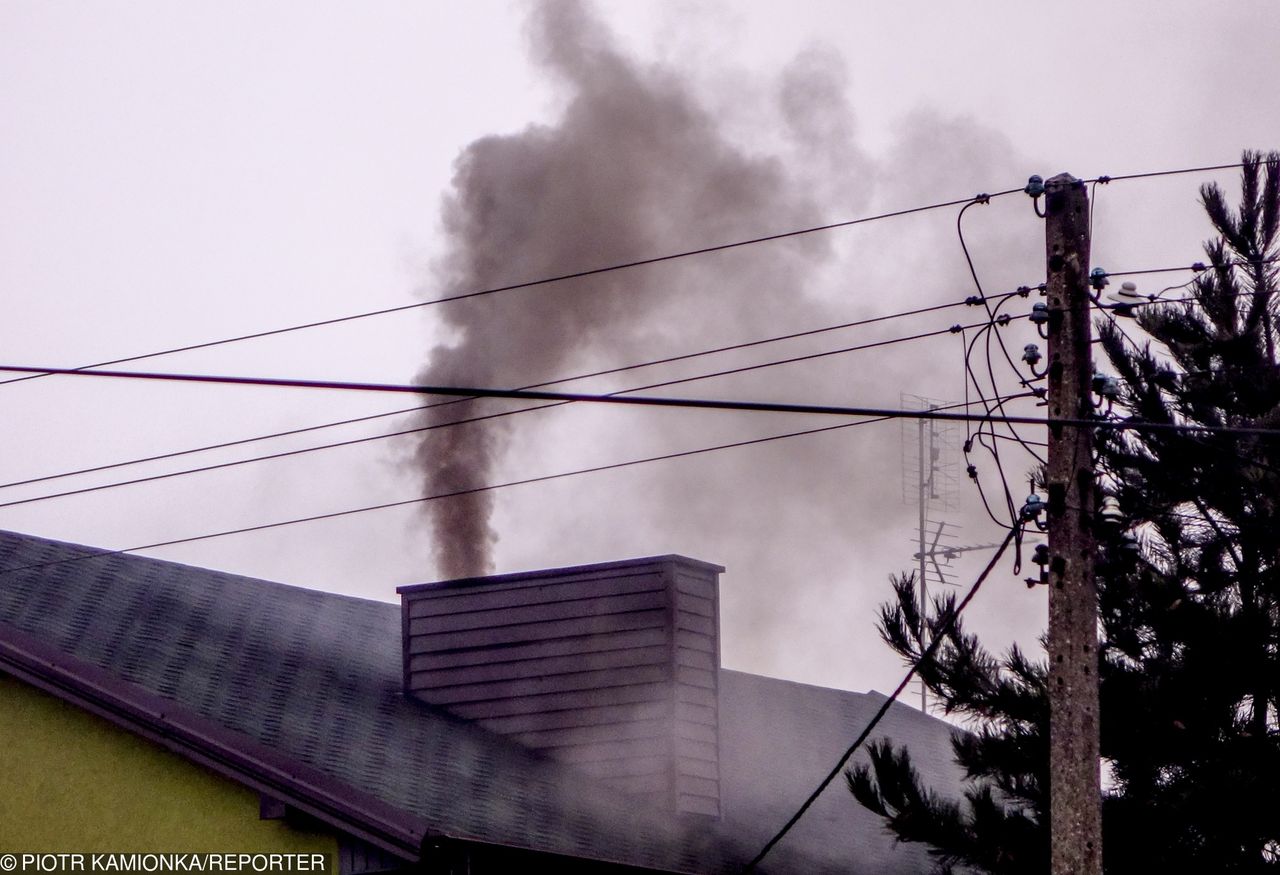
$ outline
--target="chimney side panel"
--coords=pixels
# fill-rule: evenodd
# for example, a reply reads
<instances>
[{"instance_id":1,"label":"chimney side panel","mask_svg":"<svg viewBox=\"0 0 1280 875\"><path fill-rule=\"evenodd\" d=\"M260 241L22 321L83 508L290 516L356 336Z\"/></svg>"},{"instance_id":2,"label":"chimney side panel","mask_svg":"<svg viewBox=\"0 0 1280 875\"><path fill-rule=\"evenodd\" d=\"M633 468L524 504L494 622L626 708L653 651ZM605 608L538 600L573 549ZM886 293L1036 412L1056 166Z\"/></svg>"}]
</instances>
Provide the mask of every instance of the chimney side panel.
<instances>
[{"instance_id":1,"label":"chimney side panel","mask_svg":"<svg viewBox=\"0 0 1280 875\"><path fill-rule=\"evenodd\" d=\"M718 567L680 557L659 558L401 588L404 631L405 692L576 768L622 791L671 811L718 816Z\"/></svg>"}]
</instances>

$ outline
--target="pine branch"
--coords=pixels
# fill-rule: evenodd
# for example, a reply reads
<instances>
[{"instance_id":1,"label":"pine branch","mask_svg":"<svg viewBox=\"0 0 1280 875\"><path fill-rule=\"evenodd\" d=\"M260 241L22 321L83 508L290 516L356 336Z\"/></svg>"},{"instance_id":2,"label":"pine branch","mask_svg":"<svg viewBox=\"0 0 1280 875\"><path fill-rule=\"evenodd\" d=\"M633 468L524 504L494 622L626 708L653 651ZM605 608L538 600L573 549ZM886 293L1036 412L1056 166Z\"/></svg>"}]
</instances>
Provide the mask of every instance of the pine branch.
<instances>
[{"instance_id":1,"label":"pine branch","mask_svg":"<svg viewBox=\"0 0 1280 875\"><path fill-rule=\"evenodd\" d=\"M1280 823L1270 802L1280 777L1280 439L1228 439L1191 432L1131 434L1107 433L1097 443L1104 491L1118 498L1141 548L1136 557L1115 531L1100 537L1098 574L1102 750L1114 787L1104 800L1106 872L1280 872ZM954 600L936 598L921 617L913 576L894 580L894 600L881 609L880 634L907 662L919 662L921 631L944 637L935 657L919 673L947 711L968 717L974 731L953 737L953 753L968 783L962 799L942 800L921 784L906 754L884 740L871 760L848 775L851 791L901 839L931 844L940 869L970 867L993 873L1046 874L1047 696L1044 665L1015 647L998 659L961 625L945 630L938 623ZM1136 319L1152 340L1136 350L1110 322L1098 325L1102 348L1122 384L1119 413L1149 421L1280 426L1280 372L1275 347L1277 268L1261 263L1275 253L1280 232L1280 153L1245 153L1239 209L1214 185L1202 187L1202 201L1218 235L1205 246L1212 266L1191 284L1191 302L1143 307Z\"/></svg>"}]
</instances>

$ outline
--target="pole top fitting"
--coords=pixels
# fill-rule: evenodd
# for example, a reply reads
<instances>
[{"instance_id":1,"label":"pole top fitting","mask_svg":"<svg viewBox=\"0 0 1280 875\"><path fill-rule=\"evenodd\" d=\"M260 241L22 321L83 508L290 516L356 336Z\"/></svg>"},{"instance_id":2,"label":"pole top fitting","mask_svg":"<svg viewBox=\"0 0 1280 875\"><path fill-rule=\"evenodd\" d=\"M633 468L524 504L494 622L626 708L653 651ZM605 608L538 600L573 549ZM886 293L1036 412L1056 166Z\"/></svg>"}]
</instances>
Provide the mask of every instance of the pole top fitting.
<instances>
[{"instance_id":1,"label":"pole top fitting","mask_svg":"<svg viewBox=\"0 0 1280 875\"><path fill-rule=\"evenodd\" d=\"M1047 191L1053 191L1062 190L1078 186L1083 188L1083 181L1066 172L1063 172L1045 181L1045 187Z\"/></svg>"}]
</instances>

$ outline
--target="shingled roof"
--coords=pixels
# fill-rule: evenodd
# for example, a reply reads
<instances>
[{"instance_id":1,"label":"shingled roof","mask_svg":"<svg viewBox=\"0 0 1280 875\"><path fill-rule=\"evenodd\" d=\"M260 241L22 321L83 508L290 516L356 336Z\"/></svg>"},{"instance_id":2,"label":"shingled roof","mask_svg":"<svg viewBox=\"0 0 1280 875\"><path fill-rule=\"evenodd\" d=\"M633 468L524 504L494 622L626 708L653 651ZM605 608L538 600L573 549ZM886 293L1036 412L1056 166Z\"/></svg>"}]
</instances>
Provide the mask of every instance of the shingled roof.
<instances>
[{"instance_id":1,"label":"shingled roof","mask_svg":"<svg viewBox=\"0 0 1280 875\"><path fill-rule=\"evenodd\" d=\"M171 722L175 737L210 738L244 758L350 805L356 834L411 859L426 834L672 872L727 872L739 869L799 804L884 699L876 693L856 695L721 669L721 742L723 818L700 823L640 809L572 770L402 694L401 616L399 606L0 531L0 668L62 694L81 687L152 718ZM930 868L922 848L894 845L876 818L858 807L837 781L767 861L764 871L916 873ZM883 733L910 745L921 768L953 789L958 778L949 756L950 726L904 706L891 708ZM345 811L312 806L313 813L340 820Z\"/></svg>"}]
</instances>

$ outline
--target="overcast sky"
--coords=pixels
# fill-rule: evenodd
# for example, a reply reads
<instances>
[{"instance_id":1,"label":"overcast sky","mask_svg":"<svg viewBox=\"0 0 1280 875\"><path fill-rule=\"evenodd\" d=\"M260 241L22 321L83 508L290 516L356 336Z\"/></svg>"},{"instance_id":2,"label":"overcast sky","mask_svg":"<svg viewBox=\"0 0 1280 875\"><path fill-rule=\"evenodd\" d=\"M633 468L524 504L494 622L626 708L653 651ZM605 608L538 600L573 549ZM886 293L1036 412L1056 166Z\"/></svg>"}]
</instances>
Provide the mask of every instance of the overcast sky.
<instances>
[{"instance_id":1,"label":"overcast sky","mask_svg":"<svg viewBox=\"0 0 1280 875\"><path fill-rule=\"evenodd\" d=\"M0 275L6 306L0 329L2 363L74 366L428 299L477 284L511 281L1022 186L1030 173L1092 176L1235 162L1243 148L1280 148L1280 17L1272 1L1099 3L980 2L604 3L97 3L0 1ZM726 666L850 689L891 688L902 669L873 631L890 573L910 567L916 508L903 498L903 427L889 423L495 492L493 570L506 572L675 552L722 564L722 648ZM973 292L948 209L558 288L520 290L452 311L445 305L140 362L137 369L406 383L425 372L516 385L961 299ZM0 475L3 483L411 406L403 397L51 378L5 386ZM116 549L412 497L426 491L411 442L393 440L1 509L2 528ZM428 518L413 506L153 551L153 556L389 601L397 585L439 578ZM500 482L831 424L821 420L679 411L561 410L509 417L486 482ZM949 336L681 386L671 394L898 407L903 393L962 400L960 339ZM1093 262L1114 271L1189 263L1207 232L1195 200L1201 181L1234 182L1229 172L1114 183L1097 190ZM1043 280L1043 226L1021 194L966 213L965 234L988 293ZM571 386L609 390L973 322L974 311L955 310ZM404 416L127 469L0 490L1 502L414 426ZM995 644L1033 640L1044 623L1044 592L1028 592L1004 562L969 618ZM999 540L963 481L956 506L934 515L957 526L957 545ZM957 440L942 459L964 478ZM1011 456L1017 494L1030 462ZM964 584L978 555L955 569Z\"/></svg>"}]
</instances>

